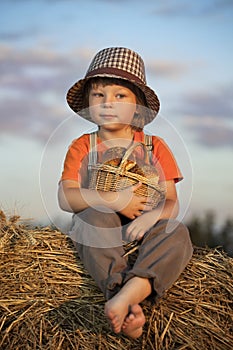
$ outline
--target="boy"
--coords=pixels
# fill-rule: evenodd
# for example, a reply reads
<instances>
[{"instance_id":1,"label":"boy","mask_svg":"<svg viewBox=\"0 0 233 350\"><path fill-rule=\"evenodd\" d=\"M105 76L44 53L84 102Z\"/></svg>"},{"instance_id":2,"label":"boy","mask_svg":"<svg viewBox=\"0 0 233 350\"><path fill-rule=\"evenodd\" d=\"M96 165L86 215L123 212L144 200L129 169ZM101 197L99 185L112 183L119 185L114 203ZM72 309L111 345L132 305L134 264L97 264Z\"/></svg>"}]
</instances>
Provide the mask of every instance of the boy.
<instances>
[{"instance_id":1,"label":"boy","mask_svg":"<svg viewBox=\"0 0 233 350\"><path fill-rule=\"evenodd\" d=\"M167 224L177 216L179 207L175 184L183 178L171 152L162 139L152 136L152 156L151 163L159 169L160 183L166 189L165 200L153 209L149 199L135 194L142 184L138 184L117 192L107 192L88 189L88 156L93 149L97 149L99 162L107 150L120 146L126 149L135 142L143 142L145 138L143 127L154 119L159 110L159 101L155 92L146 85L144 63L138 54L126 48L115 47L104 49L97 53L90 65L85 77L71 87L67 95L68 104L79 115L95 123L98 127L97 133L91 135L85 134L73 142L67 153L58 194L60 207L64 210L74 213L71 235L80 257L87 269L103 292L106 298L105 313L115 333L122 332L129 337L136 338L142 334L145 318L140 303L153 293L158 297L174 283L189 261L192 255L192 246L187 228L182 224L177 222L171 230L167 230ZM136 260L132 266L124 255L122 238L130 242L136 240L141 242Z\"/></svg>"}]
</instances>

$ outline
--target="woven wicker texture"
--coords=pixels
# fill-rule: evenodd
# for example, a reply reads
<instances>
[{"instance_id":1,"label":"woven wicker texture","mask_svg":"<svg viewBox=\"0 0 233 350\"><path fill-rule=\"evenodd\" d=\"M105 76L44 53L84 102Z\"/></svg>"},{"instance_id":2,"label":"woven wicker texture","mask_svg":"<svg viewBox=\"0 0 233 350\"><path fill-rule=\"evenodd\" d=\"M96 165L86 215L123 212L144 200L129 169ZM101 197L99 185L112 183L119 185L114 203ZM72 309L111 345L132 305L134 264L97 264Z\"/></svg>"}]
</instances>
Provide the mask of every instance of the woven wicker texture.
<instances>
[{"instance_id":1,"label":"woven wicker texture","mask_svg":"<svg viewBox=\"0 0 233 350\"><path fill-rule=\"evenodd\" d=\"M144 160L145 164L149 163L148 157L148 153L145 145L141 142L137 142L132 145L125 153L118 167L110 164L100 163L91 165L90 170L90 179L89 188L104 191L120 191L141 181L142 185L135 192L136 195L141 196L148 198L153 207L156 207L164 198L164 190L158 182L159 178L154 175L153 178L146 177L134 172L135 164L129 162L129 158L132 154L134 150L138 147L142 148L145 156ZM149 173L150 167L147 165L147 170ZM150 168L154 170L154 166Z\"/></svg>"}]
</instances>

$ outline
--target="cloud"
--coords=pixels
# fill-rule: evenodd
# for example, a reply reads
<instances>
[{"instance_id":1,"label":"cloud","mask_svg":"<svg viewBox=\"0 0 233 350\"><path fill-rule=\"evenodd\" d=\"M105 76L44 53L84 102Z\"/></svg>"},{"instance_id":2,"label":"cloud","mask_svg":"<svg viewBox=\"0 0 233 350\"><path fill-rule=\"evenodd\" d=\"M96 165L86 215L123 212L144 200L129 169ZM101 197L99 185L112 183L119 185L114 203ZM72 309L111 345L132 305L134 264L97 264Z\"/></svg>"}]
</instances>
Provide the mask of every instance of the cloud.
<instances>
[{"instance_id":1,"label":"cloud","mask_svg":"<svg viewBox=\"0 0 233 350\"><path fill-rule=\"evenodd\" d=\"M46 141L50 135L58 125L65 117L66 113L65 109L59 107L47 105L43 103L38 99L28 99L26 97L22 98L8 98L4 99L1 103L1 113L0 115L1 131L2 134L12 134L21 137L33 138L35 140L42 142Z\"/></svg>"},{"instance_id":2,"label":"cloud","mask_svg":"<svg viewBox=\"0 0 233 350\"><path fill-rule=\"evenodd\" d=\"M189 66L187 63L181 62L177 62L165 60L157 60L153 61L147 61L146 70L148 74L154 75L158 78L159 77L173 79L175 79L185 74L189 70ZM193 70L193 65L192 68Z\"/></svg>"},{"instance_id":3,"label":"cloud","mask_svg":"<svg viewBox=\"0 0 233 350\"><path fill-rule=\"evenodd\" d=\"M230 128L227 126L222 125L217 128L211 125L207 126L202 126L196 127L195 131L196 133L196 140L198 143L211 148L213 147L218 148L233 147L233 128Z\"/></svg>"},{"instance_id":4,"label":"cloud","mask_svg":"<svg viewBox=\"0 0 233 350\"><path fill-rule=\"evenodd\" d=\"M220 119L226 118L230 120L233 116L233 84L228 85L220 87L214 90L210 91L200 91L182 96L182 105L179 110L182 114L188 114L192 113L201 118L206 115L209 115L215 118Z\"/></svg>"},{"instance_id":5,"label":"cloud","mask_svg":"<svg viewBox=\"0 0 233 350\"><path fill-rule=\"evenodd\" d=\"M213 91L199 91L195 93L190 93L185 95L180 98L180 103L181 107L177 110L179 115L183 117L185 128L194 136L194 141L207 147L233 147L233 125L232 121L233 113L233 85L228 85L217 88Z\"/></svg>"},{"instance_id":6,"label":"cloud","mask_svg":"<svg viewBox=\"0 0 233 350\"><path fill-rule=\"evenodd\" d=\"M6 75L12 72L14 73L21 72L25 72L30 68L46 68L51 70L60 69L60 70L65 68L69 62L69 57L65 57L60 54L48 49L40 49L34 48L23 50L16 49L10 46L5 45L1 45L0 50L0 61L2 68L1 74Z\"/></svg>"},{"instance_id":7,"label":"cloud","mask_svg":"<svg viewBox=\"0 0 233 350\"><path fill-rule=\"evenodd\" d=\"M205 116L203 115L202 117L191 115L193 116L186 116L184 124L185 126L193 136L195 142L211 149L218 148L233 147L233 127L232 123L227 120L221 119L216 119L215 117Z\"/></svg>"},{"instance_id":8,"label":"cloud","mask_svg":"<svg viewBox=\"0 0 233 350\"><path fill-rule=\"evenodd\" d=\"M218 15L224 12L228 13L233 10L233 4L232 0L218 0L196 1L174 0L169 0L161 2L154 11L154 13L161 16L178 17L185 16L194 17L205 16Z\"/></svg>"},{"instance_id":9,"label":"cloud","mask_svg":"<svg viewBox=\"0 0 233 350\"><path fill-rule=\"evenodd\" d=\"M89 63L95 52L89 48L81 48L71 52L61 53L48 48L41 49L35 48L21 50L4 45L0 45L0 118L1 126L0 133L6 133L32 137L36 140L44 142L57 125L73 113L66 103L65 96L68 89L73 83L84 76ZM206 146L231 145L232 135L226 121L230 120L233 114L233 91L232 86L224 86L213 91L200 91L183 95L180 100L182 103L177 111L181 115L185 115L185 121L190 120L185 126L192 131L196 141ZM165 61L148 61L147 70L150 75L154 74L162 78L171 77L175 78L186 73L190 69L188 64ZM186 118L187 114L195 116L196 123L190 118ZM214 125L214 121L221 120L222 125Z\"/></svg>"},{"instance_id":10,"label":"cloud","mask_svg":"<svg viewBox=\"0 0 233 350\"><path fill-rule=\"evenodd\" d=\"M5 31L4 27L0 29L0 39L1 41L10 42L14 42L27 38L35 38L36 34L37 36L39 32L39 30L34 27L31 27L24 30L20 30L14 31L16 30L12 29L9 31Z\"/></svg>"},{"instance_id":11,"label":"cloud","mask_svg":"<svg viewBox=\"0 0 233 350\"><path fill-rule=\"evenodd\" d=\"M224 12L229 12L233 9L233 5L232 0L198 0L194 1L180 0L166 0L154 2L150 0L144 0L144 2L154 7L153 13L160 16L169 17L192 16L196 17L201 16L205 16L218 15ZM115 4L122 7L122 3L131 3L133 6L136 3L141 4L141 0L86 0L86 3L98 3ZM24 3L31 2L28 0L2 0L2 3L14 5L16 3ZM40 0L41 3L47 4L66 3L66 0ZM76 3L76 0L68 0L72 3Z\"/></svg>"},{"instance_id":12,"label":"cloud","mask_svg":"<svg viewBox=\"0 0 233 350\"><path fill-rule=\"evenodd\" d=\"M0 91L4 96L4 90L11 93L26 94L33 95L39 98L47 93L52 94L58 94L65 95L67 88L77 80L83 77L88 64L92 56L92 51L84 48L67 53L62 53L47 49L39 49L35 48L24 50L19 50L8 46L0 45Z\"/></svg>"},{"instance_id":13,"label":"cloud","mask_svg":"<svg viewBox=\"0 0 233 350\"><path fill-rule=\"evenodd\" d=\"M60 53L49 48L40 49L35 47L28 49L22 50L6 45L0 45L0 107L1 133L10 133L31 136L38 140L44 141L47 135L64 116L68 113L73 113L66 104L65 97L68 89L72 84L85 75L85 72L95 52L89 48L81 48L71 52ZM150 73L161 77L182 75L186 68L184 64L177 64L167 61L153 61L148 65Z\"/></svg>"},{"instance_id":14,"label":"cloud","mask_svg":"<svg viewBox=\"0 0 233 350\"><path fill-rule=\"evenodd\" d=\"M66 104L65 96L68 89L76 80L83 77L86 67L92 53L89 49L82 49L64 54L47 49L40 50L36 49L19 50L3 45L0 48L0 110L1 134L14 134L23 136L32 137L36 140L44 142L57 125L68 116L69 113L73 113Z\"/></svg>"}]
</instances>

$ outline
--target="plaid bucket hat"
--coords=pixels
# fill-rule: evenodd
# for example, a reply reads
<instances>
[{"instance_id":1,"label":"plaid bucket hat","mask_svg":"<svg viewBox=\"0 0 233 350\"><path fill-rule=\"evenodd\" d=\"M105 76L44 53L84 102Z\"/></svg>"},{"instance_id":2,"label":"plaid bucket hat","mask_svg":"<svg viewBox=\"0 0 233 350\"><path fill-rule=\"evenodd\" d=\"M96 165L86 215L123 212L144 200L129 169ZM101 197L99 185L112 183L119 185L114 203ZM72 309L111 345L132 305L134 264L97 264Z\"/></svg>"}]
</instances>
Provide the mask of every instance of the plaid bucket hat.
<instances>
[{"instance_id":1,"label":"plaid bucket hat","mask_svg":"<svg viewBox=\"0 0 233 350\"><path fill-rule=\"evenodd\" d=\"M145 125L149 123L156 117L160 107L160 103L158 98L154 91L148 86L147 87L144 63L141 57L135 52L127 48L119 47L113 47L109 48L106 48L98 52L92 60L84 78L78 81L68 90L67 99L68 104L74 112L87 119L88 117L83 104L84 99L83 90L85 83L90 79L96 77L102 77L117 78L127 80L141 89L145 96L147 106L150 110L146 115Z\"/></svg>"}]
</instances>

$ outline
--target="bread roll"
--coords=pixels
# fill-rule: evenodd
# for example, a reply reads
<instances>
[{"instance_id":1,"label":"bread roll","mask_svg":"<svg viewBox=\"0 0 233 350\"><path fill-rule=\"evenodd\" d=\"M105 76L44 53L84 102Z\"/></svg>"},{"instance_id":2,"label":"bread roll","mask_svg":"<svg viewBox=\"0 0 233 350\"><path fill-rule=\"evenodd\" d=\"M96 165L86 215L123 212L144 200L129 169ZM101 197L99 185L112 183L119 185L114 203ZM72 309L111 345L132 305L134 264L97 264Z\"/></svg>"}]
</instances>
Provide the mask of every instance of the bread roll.
<instances>
[{"instance_id":1,"label":"bread roll","mask_svg":"<svg viewBox=\"0 0 233 350\"><path fill-rule=\"evenodd\" d=\"M126 149L127 148L121 147L115 147L108 149L103 155L103 163L109 165L118 167L121 161L123 156L124 156Z\"/></svg>"},{"instance_id":2,"label":"bread roll","mask_svg":"<svg viewBox=\"0 0 233 350\"><path fill-rule=\"evenodd\" d=\"M132 155L129 159L128 158L124 164L124 166L125 170L136 174L146 178L155 183L158 183L159 179L159 177L157 171L155 167L151 165L143 163L141 159L136 162L134 157ZM104 153L103 158L103 163L107 165L110 165L114 167L119 167L119 166L126 151L126 148L122 147L114 147L109 149Z\"/></svg>"}]
</instances>

